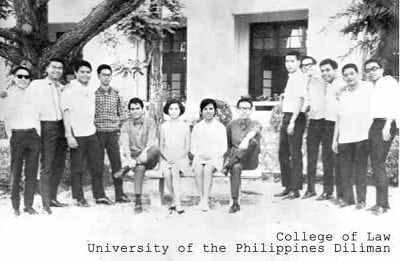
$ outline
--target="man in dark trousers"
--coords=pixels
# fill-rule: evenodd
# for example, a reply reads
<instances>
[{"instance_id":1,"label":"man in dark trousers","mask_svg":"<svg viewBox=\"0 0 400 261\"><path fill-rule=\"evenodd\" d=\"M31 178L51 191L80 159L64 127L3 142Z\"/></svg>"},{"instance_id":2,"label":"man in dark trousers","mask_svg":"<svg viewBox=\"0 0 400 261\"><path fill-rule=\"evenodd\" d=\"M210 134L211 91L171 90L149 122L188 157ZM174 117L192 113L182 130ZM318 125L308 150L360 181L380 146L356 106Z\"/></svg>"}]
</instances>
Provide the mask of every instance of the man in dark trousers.
<instances>
[{"instance_id":1,"label":"man in dark trousers","mask_svg":"<svg viewBox=\"0 0 400 261\"><path fill-rule=\"evenodd\" d=\"M278 197L285 196L285 199L293 199L301 197L298 191L302 189L302 176L303 170L302 153L301 149L302 145L303 134L305 129L306 122L304 101L307 95L307 85L308 79L306 75L301 72L300 67L300 53L296 51L291 51L286 54L285 61L286 68L289 73L289 76L284 93L282 106L283 118L280 132L279 149L279 160L281 172L282 185L286 188L280 193L273 195Z\"/></svg>"},{"instance_id":2,"label":"man in dark trousers","mask_svg":"<svg viewBox=\"0 0 400 261\"><path fill-rule=\"evenodd\" d=\"M15 216L20 216L20 185L23 166L24 168L24 204L25 206L24 211L31 215L39 213L32 207L33 203L38 167L40 148L40 131L39 112L37 106L38 101L34 93L29 85L31 77L31 74L28 68L19 66L12 71L15 87L8 92L6 98L5 117L7 132L11 133L10 145L11 161L11 180L10 184L11 190L11 201Z\"/></svg>"},{"instance_id":3,"label":"man in dark trousers","mask_svg":"<svg viewBox=\"0 0 400 261\"><path fill-rule=\"evenodd\" d=\"M373 122L370 128L369 133L370 157L373 173L375 179L376 193L376 205L369 209L375 214L378 215L385 213L389 209L388 190L389 181L387 175L385 163L387 155L394 137L396 130L396 121L395 123L396 111L395 109L398 102L399 93L398 89L399 87L397 82L392 76L383 76L383 69L380 62L371 58L365 62L364 67L369 81L373 83L374 87L372 91L371 100L371 117L373 118Z\"/></svg>"},{"instance_id":4,"label":"man in dark trousers","mask_svg":"<svg viewBox=\"0 0 400 261\"><path fill-rule=\"evenodd\" d=\"M247 98L240 98L237 103L237 107L239 118L231 121L227 126L228 150L227 154L228 156L226 163L224 166L223 171L226 175L230 170L231 195L233 203L229 210L230 213L234 213L240 210L239 200L239 193L241 181L241 174L242 170L248 170L257 169L259 161L258 157L260 152L260 140L261 124L257 121L250 118L253 106L251 99Z\"/></svg>"},{"instance_id":5,"label":"man in dark trousers","mask_svg":"<svg viewBox=\"0 0 400 261\"><path fill-rule=\"evenodd\" d=\"M121 99L118 91L110 86L112 75L112 68L106 64L102 64L97 68L97 72L100 82L100 86L95 93L95 121L96 131L100 146L101 169L104 169L104 150L106 150L111 167L115 193L115 201L118 203L124 203L129 202L129 200L123 191L123 182L121 178L115 178L114 174L121 170L121 159L120 155L119 138L120 127L122 115L122 108Z\"/></svg>"},{"instance_id":6,"label":"man in dark trousers","mask_svg":"<svg viewBox=\"0 0 400 261\"><path fill-rule=\"evenodd\" d=\"M44 209L48 214L52 214L50 207L64 207L68 205L57 201L57 189L64 174L67 145L65 135L62 113L60 105L60 96L64 87L60 82L63 71L63 60L56 58L51 58L46 68L47 78L32 81L31 88L35 90L39 103L39 107L41 127L41 139L42 143L40 181L42 201Z\"/></svg>"}]
</instances>

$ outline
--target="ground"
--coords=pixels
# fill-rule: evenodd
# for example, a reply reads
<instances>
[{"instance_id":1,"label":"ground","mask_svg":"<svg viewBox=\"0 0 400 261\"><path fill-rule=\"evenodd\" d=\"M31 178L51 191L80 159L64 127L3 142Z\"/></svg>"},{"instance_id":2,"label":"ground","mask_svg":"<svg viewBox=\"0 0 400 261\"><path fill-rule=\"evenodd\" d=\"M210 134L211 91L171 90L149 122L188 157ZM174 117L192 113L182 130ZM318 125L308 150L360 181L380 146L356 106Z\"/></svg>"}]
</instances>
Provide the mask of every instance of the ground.
<instances>
[{"instance_id":1,"label":"ground","mask_svg":"<svg viewBox=\"0 0 400 261\"><path fill-rule=\"evenodd\" d=\"M145 213L134 215L133 204L118 204L110 206L95 205L91 196L90 187L86 188L86 196L91 204L91 208L80 208L75 206L69 190L59 194L59 200L70 204L68 208L53 209L53 215L40 214L35 216L23 214L17 218L12 215L9 196L0 196L0 257L8 257L2 260L95 260L318 260L353 260L361 258L365 260L398 260L400 235L397 231L400 208L398 204L400 194L398 188L390 188L391 211L381 216L374 216L364 210L356 210L352 207L339 208L329 201L319 202L313 199L285 201L272 195L282 190L281 185L270 180L243 180L241 199L242 210L235 214L229 214L229 182L227 178L215 178L211 198L211 209L208 213L195 209L197 200L193 178L184 178L182 182L185 188L182 198L186 212L181 215L167 213L168 198L161 204L158 193L158 185L156 180L147 180L144 189ZM367 245L389 245L391 253L334 253L334 243L342 244L342 235L357 232L355 243ZM322 240L318 241L277 241L278 232L292 235L296 232L310 234L332 234L333 241ZM145 253L131 252L90 252L92 244L102 245L104 251L108 242L109 250L114 250L117 245L128 245L127 251L136 251L130 245L149 245L152 252ZM262 243L267 251L278 245L286 246L286 250L293 249L287 255L267 252L236 252L237 244L249 243L251 250L263 251ZM390 241L367 241L367 232L390 234ZM322 247L323 253L293 253L296 247L300 250L303 245ZM373 206L375 197L375 189L368 186L367 207ZM154 244L169 246L165 254L155 252ZM124 184L125 190L129 196L133 196L133 183L129 181ZM204 252L203 244L212 244L216 252ZM35 208L41 211L40 196L35 196ZM113 187L107 187L107 195L113 199ZM188 251L188 244L193 244L190 252L179 253L178 249ZM321 192L322 187L318 184L317 191ZM221 249L214 246L225 247L225 253Z\"/></svg>"}]
</instances>

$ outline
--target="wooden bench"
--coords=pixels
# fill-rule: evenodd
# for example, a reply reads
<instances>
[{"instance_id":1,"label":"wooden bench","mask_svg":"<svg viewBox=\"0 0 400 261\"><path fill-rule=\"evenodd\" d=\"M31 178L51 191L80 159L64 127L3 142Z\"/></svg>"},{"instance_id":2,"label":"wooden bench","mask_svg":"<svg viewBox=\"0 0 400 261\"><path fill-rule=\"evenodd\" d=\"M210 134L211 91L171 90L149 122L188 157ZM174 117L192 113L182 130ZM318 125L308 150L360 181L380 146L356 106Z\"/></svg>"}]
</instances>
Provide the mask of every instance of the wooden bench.
<instances>
[{"instance_id":1,"label":"wooden bench","mask_svg":"<svg viewBox=\"0 0 400 261\"><path fill-rule=\"evenodd\" d=\"M155 179L159 181L158 185L159 189L159 194L161 202L163 197L165 193L165 180L161 172L158 168L158 166L155 168L150 170L146 170L145 177L147 179ZM243 170L241 176L242 179L250 179L252 180L261 179L262 177L263 172L261 168L256 168L258 169L250 170ZM222 172L215 172L213 176L215 178L229 178L229 176L225 176ZM130 171L124 178L124 179L129 180L134 180L134 175L132 171ZM182 178L194 178L194 174L191 171L189 175L181 175Z\"/></svg>"}]
</instances>

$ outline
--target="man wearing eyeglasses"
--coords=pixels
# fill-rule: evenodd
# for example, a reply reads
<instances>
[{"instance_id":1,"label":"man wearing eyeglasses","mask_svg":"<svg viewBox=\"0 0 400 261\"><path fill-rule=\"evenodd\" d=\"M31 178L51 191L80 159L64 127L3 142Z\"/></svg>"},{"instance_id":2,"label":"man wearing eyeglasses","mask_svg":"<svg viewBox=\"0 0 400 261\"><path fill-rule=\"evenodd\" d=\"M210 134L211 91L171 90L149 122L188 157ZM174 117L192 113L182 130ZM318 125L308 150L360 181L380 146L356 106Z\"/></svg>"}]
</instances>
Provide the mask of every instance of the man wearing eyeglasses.
<instances>
[{"instance_id":1,"label":"man wearing eyeglasses","mask_svg":"<svg viewBox=\"0 0 400 261\"><path fill-rule=\"evenodd\" d=\"M301 197L298 191L302 189L302 175L303 171L302 150L302 141L306 123L306 119L305 114L306 106L304 106L305 100L307 96L307 87L308 79L306 75L301 72L300 67L300 53L296 51L289 51L285 57L285 65L289 75L288 81L284 92L282 108L283 116L280 133L279 148L279 160L281 172L281 178L282 184L285 189L280 193L273 195L279 197L285 196L285 199L293 199Z\"/></svg>"},{"instance_id":2,"label":"man wearing eyeglasses","mask_svg":"<svg viewBox=\"0 0 400 261\"><path fill-rule=\"evenodd\" d=\"M385 213L389 209L388 194L388 179L385 164L386 158L396 131L396 124L395 119L397 110L396 110L398 95L398 89L399 87L397 82L392 76L383 76L383 69L380 62L371 58L364 63L364 67L368 80L372 82L374 86L371 96L371 117L373 118L373 122L369 130L370 152L370 159L375 180L376 192L376 205L369 209L375 214L378 215Z\"/></svg>"},{"instance_id":3,"label":"man wearing eyeglasses","mask_svg":"<svg viewBox=\"0 0 400 261\"><path fill-rule=\"evenodd\" d=\"M250 118L252 112L253 104L250 98L245 97L238 100L237 104L237 108L239 116L239 119L232 120L227 127L228 149L226 162L223 168L223 173L227 174L230 170L231 195L233 203L229 210L230 213L234 213L239 211L240 207L238 199L241 181L241 174L242 170L251 170L257 168L259 161L258 157L260 152L260 140L261 124L257 121Z\"/></svg>"},{"instance_id":4,"label":"man wearing eyeglasses","mask_svg":"<svg viewBox=\"0 0 400 261\"><path fill-rule=\"evenodd\" d=\"M324 190L321 196L316 199L319 200L323 200L332 198L333 188L333 165L331 149L331 143L325 137L325 129L326 95L326 85L325 83L315 70L316 60L310 56L305 56L302 60L301 67L303 71L308 77L308 93L307 100L309 122L307 138L307 190L301 199L305 199L316 196L315 187L316 170L320 144L322 145L322 152L323 168L324 172L323 176L324 184Z\"/></svg>"},{"instance_id":5,"label":"man wearing eyeglasses","mask_svg":"<svg viewBox=\"0 0 400 261\"><path fill-rule=\"evenodd\" d=\"M112 68L106 64L101 64L97 69L98 77L100 81L100 87L95 92L95 117L94 124L95 122L97 136L100 144L101 169L104 169L104 150L106 150L111 167L115 193L115 201L118 203L124 203L129 202L129 200L123 191L123 183L121 178L115 178L114 174L121 170L120 148L118 143L122 112L121 98L118 91L110 86L112 75Z\"/></svg>"},{"instance_id":6,"label":"man wearing eyeglasses","mask_svg":"<svg viewBox=\"0 0 400 261\"><path fill-rule=\"evenodd\" d=\"M20 66L12 70L13 79L16 87L9 91L6 98L5 116L7 131L11 136L10 142L11 158L11 201L15 216L20 216L20 184L23 166L24 166L24 173L25 177L24 182L24 211L31 215L39 213L32 207L33 203L38 167L39 156L41 144L40 143L40 126L38 105L35 93L29 85L31 77L30 69Z\"/></svg>"},{"instance_id":7,"label":"man wearing eyeglasses","mask_svg":"<svg viewBox=\"0 0 400 261\"><path fill-rule=\"evenodd\" d=\"M41 158L41 167L40 176L42 203L44 211L51 215L52 212L50 207L64 207L68 205L57 201L57 189L64 174L66 153L67 147L65 136L62 114L60 104L60 96L65 86L60 82L63 72L63 60L58 58L51 58L46 67L47 78L32 81L31 88L36 91L39 102L42 147Z\"/></svg>"}]
</instances>

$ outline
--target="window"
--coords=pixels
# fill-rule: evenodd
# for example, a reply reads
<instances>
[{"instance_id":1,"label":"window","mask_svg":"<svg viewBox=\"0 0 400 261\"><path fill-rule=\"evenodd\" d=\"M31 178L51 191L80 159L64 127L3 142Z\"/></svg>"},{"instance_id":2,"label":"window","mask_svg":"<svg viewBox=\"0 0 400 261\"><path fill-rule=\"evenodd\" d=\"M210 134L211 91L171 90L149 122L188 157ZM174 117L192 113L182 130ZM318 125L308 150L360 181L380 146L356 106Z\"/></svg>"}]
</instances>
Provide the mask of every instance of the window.
<instances>
[{"instance_id":1,"label":"window","mask_svg":"<svg viewBox=\"0 0 400 261\"><path fill-rule=\"evenodd\" d=\"M163 52L166 53L172 52L175 53L182 53L186 52L186 28L176 29L175 33L166 33L165 37L163 41Z\"/></svg>"},{"instance_id":2,"label":"window","mask_svg":"<svg viewBox=\"0 0 400 261\"><path fill-rule=\"evenodd\" d=\"M272 71L270 70L264 70L263 73L263 96L271 96L272 84Z\"/></svg>"}]
</instances>

